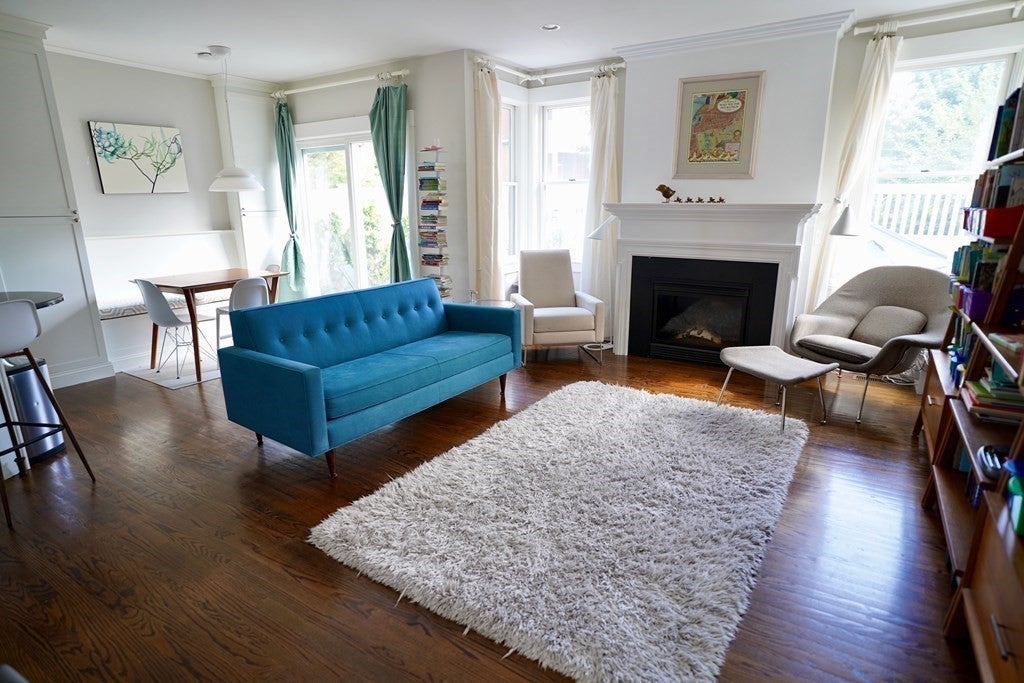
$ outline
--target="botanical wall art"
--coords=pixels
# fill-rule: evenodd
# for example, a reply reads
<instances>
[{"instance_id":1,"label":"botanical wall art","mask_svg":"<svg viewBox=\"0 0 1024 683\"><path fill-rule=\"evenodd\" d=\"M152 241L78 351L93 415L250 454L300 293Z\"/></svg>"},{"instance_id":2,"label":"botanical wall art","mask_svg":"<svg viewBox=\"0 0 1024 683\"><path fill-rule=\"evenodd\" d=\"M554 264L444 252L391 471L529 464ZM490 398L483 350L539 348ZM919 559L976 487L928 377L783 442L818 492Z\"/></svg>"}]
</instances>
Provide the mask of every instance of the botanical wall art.
<instances>
[{"instance_id":1,"label":"botanical wall art","mask_svg":"<svg viewBox=\"0 0 1024 683\"><path fill-rule=\"evenodd\" d=\"M752 178L757 135L758 113L764 72L747 73L679 79L679 91L675 178Z\"/></svg>"},{"instance_id":2,"label":"botanical wall art","mask_svg":"<svg viewBox=\"0 0 1024 683\"><path fill-rule=\"evenodd\" d=\"M90 121L89 126L97 163L103 194L128 193L178 193L189 192L180 131L176 128L166 127Z\"/></svg>"}]
</instances>

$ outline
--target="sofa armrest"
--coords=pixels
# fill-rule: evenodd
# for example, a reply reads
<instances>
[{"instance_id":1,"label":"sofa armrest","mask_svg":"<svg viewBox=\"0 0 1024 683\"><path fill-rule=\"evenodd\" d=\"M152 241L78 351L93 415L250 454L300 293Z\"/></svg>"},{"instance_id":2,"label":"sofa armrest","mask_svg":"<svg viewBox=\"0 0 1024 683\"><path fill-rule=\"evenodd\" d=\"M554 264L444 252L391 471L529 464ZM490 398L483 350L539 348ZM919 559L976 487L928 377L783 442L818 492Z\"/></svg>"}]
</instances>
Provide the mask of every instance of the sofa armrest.
<instances>
[{"instance_id":1,"label":"sofa armrest","mask_svg":"<svg viewBox=\"0 0 1024 683\"><path fill-rule=\"evenodd\" d=\"M445 303L444 308L449 328L455 330L496 333L510 336L512 347L512 352L517 361L521 357L522 335L522 328L520 320L520 311L515 308L504 308L493 306L466 304Z\"/></svg>"},{"instance_id":2,"label":"sofa armrest","mask_svg":"<svg viewBox=\"0 0 1024 683\"><path fill-rule=\"evenodd\" d=\"M521 325L522 344L528 347L533 345L534 341L534 305L527 299L519 293L512 293L509 298L521 313L522 327Z\"/></svg>"},{"instance_id":3,"label":"sofa armrest","mask_svg":"<svg viewBox=\"0 0 1024 683\"><path fill-rule=\"evenodd\" d=\"M599 343L605 340L606 303L601 300L583 291L576 291L575 294L577 306L589 310L595 317L595 341Z\"/></svg>"},{"instance_id":4,"label":"sofa armrest","mask_svg":"<svg viewBox=\"0 0 1024 683\"><path fill-rule=\"evenodd\" d=\"M320 368L247 349L227 347L218 350L222 386L228 418L232 421L311 456L319 455L329 450L326 420L326 412Z\"/></svg>"}]
</instances>

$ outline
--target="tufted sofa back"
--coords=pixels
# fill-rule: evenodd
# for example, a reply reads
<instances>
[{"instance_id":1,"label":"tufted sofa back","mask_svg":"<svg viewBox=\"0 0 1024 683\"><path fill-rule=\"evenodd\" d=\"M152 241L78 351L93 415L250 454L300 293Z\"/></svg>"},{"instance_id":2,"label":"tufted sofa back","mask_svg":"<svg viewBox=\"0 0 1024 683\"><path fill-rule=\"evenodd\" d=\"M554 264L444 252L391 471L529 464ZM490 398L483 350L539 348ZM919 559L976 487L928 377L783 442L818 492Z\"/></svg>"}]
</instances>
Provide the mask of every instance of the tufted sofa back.
<instances>
[{"instance_id":1,"label":"tufted sofa back","mask_svg":"<svg viewBox=\"0 0 1024 683\"><path fill-rule=\"evenodd\" d=\"M444 308L434 281L426 278L410 281L230 312L234 346L325 368L432 336L448 330Z\"/></svg>"}]
</instances>

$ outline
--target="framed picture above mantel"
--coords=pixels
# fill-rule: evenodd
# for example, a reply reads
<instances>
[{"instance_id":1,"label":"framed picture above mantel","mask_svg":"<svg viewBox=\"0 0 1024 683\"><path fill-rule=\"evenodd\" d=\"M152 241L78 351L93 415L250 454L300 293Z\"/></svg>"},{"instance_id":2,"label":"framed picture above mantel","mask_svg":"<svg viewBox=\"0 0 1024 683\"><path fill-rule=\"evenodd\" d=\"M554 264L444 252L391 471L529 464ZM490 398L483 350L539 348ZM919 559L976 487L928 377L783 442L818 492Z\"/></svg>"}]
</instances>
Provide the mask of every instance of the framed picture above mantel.
<instances>
[{"instance_id":1,"label":"framed picture above mantel","mask_svg":"<svg viewBox=\"0 0 1024 683\"><path fill-rule=\"evenodd\" d=\"M675 178L696 179L753 179L759 115L764 76L763 71L679 79L678 91Z\"/></svg>"}]
</instances>

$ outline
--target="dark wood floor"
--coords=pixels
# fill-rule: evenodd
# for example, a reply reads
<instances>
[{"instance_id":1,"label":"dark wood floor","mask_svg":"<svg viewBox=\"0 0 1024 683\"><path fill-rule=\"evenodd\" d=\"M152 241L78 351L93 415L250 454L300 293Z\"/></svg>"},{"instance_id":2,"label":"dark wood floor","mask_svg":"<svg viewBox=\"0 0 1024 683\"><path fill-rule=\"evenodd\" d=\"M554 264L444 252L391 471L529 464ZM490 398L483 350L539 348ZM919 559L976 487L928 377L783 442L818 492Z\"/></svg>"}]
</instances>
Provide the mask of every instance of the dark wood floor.
<instances>
[{"instance_id":1,"label":"dark wood floor","mask_svg":"<svg viewBox=\"0 0 1024 683\"><path fill-rule=\"evenodd\" d=\"M725 372L722 368L606 355L603 368L566 350L510 374L505 402L499 400L496 381L355 442L338 452L339 480L329 482L323 459L312 459L270 442L257 450L252 434L226 421L219 380L172 392L124 374L57 392L99 479L93 487L76 457L57 457L33 468L30 476L7 480L16 529L0 531L0 661L12 664L32 681L101 680L543 680L560 678L517 654L502 660L506 649L439 617L344 567L305 542L309 529L330 513L573 381L592 379L714 401ZM838 385L833 374L826 385L833 420L823 427L813 382L790 391L790 415L811 423L811 433L737 637L728 652L721 680L888 680L955 681L976 679L969 648L943 640L940 628L951 593L940 523L918 505L928 471L924 445L909 438L918 399L911 388L873 384L862 426L853 422L862 381L847 374ZM747 376L734 375L727 402L774 411L775 390Z\"/></svg>"}]
</instances>

